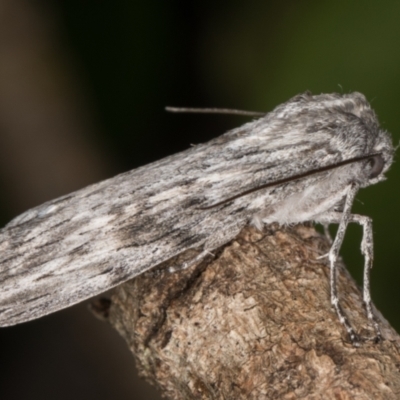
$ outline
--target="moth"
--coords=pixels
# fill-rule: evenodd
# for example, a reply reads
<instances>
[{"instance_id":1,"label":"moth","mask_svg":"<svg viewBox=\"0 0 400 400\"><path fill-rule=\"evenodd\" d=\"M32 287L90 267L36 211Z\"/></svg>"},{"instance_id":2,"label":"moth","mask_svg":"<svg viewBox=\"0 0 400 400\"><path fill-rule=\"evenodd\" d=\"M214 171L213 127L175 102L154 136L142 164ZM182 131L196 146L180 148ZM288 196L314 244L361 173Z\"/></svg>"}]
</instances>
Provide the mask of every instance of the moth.
<instances>
[{"instance_id":1,"label":"moth","mask_svg":"<svg viewBox=\"0 0 400 400\"><path fill-rule=\"evenodd\" d=\"M200 255L186 264L191 265L234 238L246 224L250 223L261 229L268 223L292 224L309 221L325 224L340 224L328 256L330 265L331 302L354 344L358 336L340 307L336 285L336 264L345 231L349 221L363 225L362 253L365 259L363 296L368 316L380 339L379 325L375 322L371 304L369 272L372 265L372 223L370 217L351 214L351 207L358 189L382 181L393 160L394 149L390 135L380 128L375 113L361 93L313 95L307 92L294 97L263 116L205 143L51 201L27 211L14 219L0 231L0 326L12 325L37 318L75 304L124 282L189 249L197 249Z\"/></svg>"}]
</instances>

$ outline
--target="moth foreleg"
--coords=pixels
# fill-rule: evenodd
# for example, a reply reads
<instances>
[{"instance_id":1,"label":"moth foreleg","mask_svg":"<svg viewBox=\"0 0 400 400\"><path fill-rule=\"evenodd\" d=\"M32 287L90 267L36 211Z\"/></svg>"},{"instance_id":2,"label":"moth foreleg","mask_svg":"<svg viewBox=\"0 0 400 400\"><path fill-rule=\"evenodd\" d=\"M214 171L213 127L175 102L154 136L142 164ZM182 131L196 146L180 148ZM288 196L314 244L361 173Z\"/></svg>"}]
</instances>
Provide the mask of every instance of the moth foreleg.
<instances>
[{"instance_id":1,"label":"moth foreleg","mask_svg":"<svg viewBox=\"0 0 400 400\"><path fill-rule=\"evenodd\" d=\"M370 288L370 273L373 263L373 240L372 221L370 217L356 214L349 214L349 222L357 223L363 227L363 235L361 245L361 251L364 257L363 284L363 301L365 305L367 316L376 333L375 341L380 341L382 337L379 324L373 312ZM339 223L343 214L336 212L328 212L321 215L325 221L329 219L330 223Z\"/></svg>"},{"instance_id":2,"label":"moth foreleg","mask_svg":"<svg viewBox=\"0 0 400 400\"><path fill-rule=\"evenodd\" d=\"M323 224L335 223L339 223L338 230L328 255L330 263L330 293L331 303L335 310L340 321L347 331L354 346L359 345L359 338L349 322L340 304L338 295L337 284L337 261L339 257L339 253L347 226L351 218L351 209L354 199L359 187L356 183L349 186L344 207L344 208L342 213L334 212L326 212L318 215L315 219L315 221Z\"/></svg>"}]
</instances>

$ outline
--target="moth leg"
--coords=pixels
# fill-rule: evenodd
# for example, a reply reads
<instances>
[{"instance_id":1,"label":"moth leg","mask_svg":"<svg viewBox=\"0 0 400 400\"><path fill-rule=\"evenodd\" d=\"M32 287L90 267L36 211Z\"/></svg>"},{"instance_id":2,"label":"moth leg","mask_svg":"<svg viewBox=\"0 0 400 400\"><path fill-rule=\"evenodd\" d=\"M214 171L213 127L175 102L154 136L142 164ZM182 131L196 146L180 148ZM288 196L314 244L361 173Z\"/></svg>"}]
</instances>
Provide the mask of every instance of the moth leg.
<instances>
[{"instance_id":1,"label":"moth leg","mask_svg":"<svg viewBox=\"0 0 400 400\"><path fill-rule=\"evenodd\" d=\"M349 218L349 222L357 223L363 227L363 235L361 245L361 251L364 257L363 286L363 300L366 310L367 316L376 333L375 341L380 341L382 338L380 327L378 322L373 312L370 288L370 273L373 263L373 238L372 221L370 217L356 214L350 214ZM322 218L328 219L333 223L340 223L342 215L337 212L329 212L321 215Z\"/></svg>"},{"instance_id":2,"label":"moth leg","mask_svg":"<svg viewBox=\"0 0 400 400\"><path fill-rule=\"evenodd\" d=\"M356 194L360 186L354 183L349 186L343 211L341 214L336 212L328 212L318 215L315 219L316 222L325 223L339 223L339 225L337 233L330 250L328 256L330 263L330 291L331 303L337 313L339 320L345 328L349 335L350 339L354 346L358 346L360 339L349 322L339 302L337 286L337 261L339 257L339 253L347 226L351 216L351 208Z\"/></svg>"},{"instance_id":3,"label":"moth leg","mask_svg":"<svg viewBox=\"0 0 400 400\"><path fill-rule=\"evenodd\" d=\"M215 255L208 250L204 250L201 252L195 257L177 266L170 266L168 269L169 272L172 273L186 269L192 266L201 261L207 256L209 255L213 256Z\"/></svg>"},{"instance_id":4,"label":"moth leg","mask_svg":"<svg viewBox=\"0 0 400 400\"><path fill-rule=\"evenodd\" d=\"M369 321L373 326L376 333L376 341L380 341L382 337L379 324L377 321L373 312L370 288L370 273L373 263L373 238L372 221L370 217L354 214L350 215L350 222L354 222L360 224L363 228L363 235L361 245L361 251L364 257L363 286L363 299Z\"/></svg>"},{"instance_id":5,"label":"moth leg","mask_svg":"<svg viewBox=\"0 0 400 400\"><path fill-rule=\"evenodd\" d=\"M322 227L323 227L324 235L326 238L330 243L331 245L333 242L333 240L329 230L329 225L331 225L327 222L323 222L325 223L321 223Z\"/></svg>"}]
</instances>

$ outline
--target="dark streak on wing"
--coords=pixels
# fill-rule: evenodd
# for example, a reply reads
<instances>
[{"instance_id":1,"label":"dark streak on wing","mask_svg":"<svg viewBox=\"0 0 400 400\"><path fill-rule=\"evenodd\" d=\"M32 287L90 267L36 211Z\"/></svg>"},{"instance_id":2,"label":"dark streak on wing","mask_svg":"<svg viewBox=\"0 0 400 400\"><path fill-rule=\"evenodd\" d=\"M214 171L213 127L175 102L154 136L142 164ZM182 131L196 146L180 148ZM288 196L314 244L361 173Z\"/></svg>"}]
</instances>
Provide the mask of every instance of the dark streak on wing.
<instances>
[{"instance_id":1,"label":"dark streak on wing","mask_svg":"<svg viewBox=\"0 0 400 400\"><path fill-rule=\"evenodd\" d=\"M47 293L45 294L43 294L43 295L28 299L25 300L25 303L30 303L38 300L49 296L51 294Z\"/></svg>"},{"instance_id":2,"label":"dark streak on wing","mask_svg":"<svg viewBox=\"0 0 400 400\"><path fill-rule=\"evenodd\" d=\"M381 154L377 153L374 153L357 157L339 162L309 171L292 176L273 182L268 183L248 190L240 193L234 196L228 198L218 203L212 204L212 205L200 208L202 210L208 210L230 202L239 198L255 192L261 190L274 186L283 185L301 179L317 174L331 170L350 164L358 162L365 161Z\"/></svg>"}]
</instances>

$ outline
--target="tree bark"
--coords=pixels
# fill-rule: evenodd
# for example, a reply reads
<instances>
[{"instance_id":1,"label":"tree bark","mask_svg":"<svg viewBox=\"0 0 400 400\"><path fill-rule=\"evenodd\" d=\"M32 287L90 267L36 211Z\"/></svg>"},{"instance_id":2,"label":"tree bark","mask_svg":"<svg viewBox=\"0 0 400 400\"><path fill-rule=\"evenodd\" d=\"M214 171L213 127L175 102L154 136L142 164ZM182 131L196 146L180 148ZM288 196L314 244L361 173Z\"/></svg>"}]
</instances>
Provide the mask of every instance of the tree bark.
<instances>
[{"instance_id":1,"label":"tree bark","mask_svg":"<svg viewBox=\"0 0 400 400\"><path fill-rule=\"evenodd\" d=\"M286 229L271 224L262 233L250 227L244 229L238 237L197 266L174 273L168 272L168 265L176 265L179 260L170 260L155 271L151 271L118 287L113 294L108 319L126 340L136 359L138 367L144 377L159 388L164 396L170 399L394 399L400 398L400 338L378 312L384 340L378 344L366 339L358 349L353 346L330 304L329 267L327 259L318 257L328 252L330 243L312 227L301 225ZM357 332L364 338L374 338L374 331L369 327L363 306L360 290L341 263L339 270L339 292L342 306Z\"/></svg>"}]
</instances>

